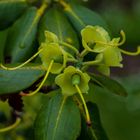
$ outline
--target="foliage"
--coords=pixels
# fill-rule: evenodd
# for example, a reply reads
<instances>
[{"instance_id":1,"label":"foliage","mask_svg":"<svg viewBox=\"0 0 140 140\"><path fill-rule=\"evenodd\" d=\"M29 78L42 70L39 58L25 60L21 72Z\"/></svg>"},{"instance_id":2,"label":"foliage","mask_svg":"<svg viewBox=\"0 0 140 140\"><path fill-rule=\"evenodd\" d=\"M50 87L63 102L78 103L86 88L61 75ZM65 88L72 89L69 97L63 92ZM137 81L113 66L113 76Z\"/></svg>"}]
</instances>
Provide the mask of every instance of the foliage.
<instances>
[{"instance_id":1,"label":"foliage","mask_svg":"<svg viewBox=\"0 0 140 140\"><path fill-rule=\"evenodd\" d=\"M10 131L9 135L8 137L4 134L0 136L3 139L24 139L47 140L72 140L89 138L87 140L107 140L110 138L104 129L104 128L100 119L100 104L98 110L98 102L94 96L94 90L97 94L102 92L99 90L104 90L106 94L111 93L110 95L122 99L127 96L127 92L123 86L118 82L110 78L110 67L123 67L122 60L122 54L125 54L134 56L140 54L140 47L138 47L136 52L130 52L120 49L120 46L123 45L126 39L124 31L120 31L121 37L114 38L110 37L110 31L104 20L96 13L74 2L69 2L61 0L47 0L37 1L15 0L0 0L0 19L1 23L0 42L0 61L1 65L0 72L0 99L5 102L6 100L12 108L11 114L11 118L9 114L9 122L10 126L0 129L0 133ZM3 112L0 116L2 121L2 127L4 127L6 122L8 121ZM21 118L23 118L23 123L18 127L17 131L11 131L10 130L14 128L21 122ZM26 100L28 100L28 104L32 103L26 107ZM23 107L25 107L26 112L24 116ZM35 125L31 127L33 119ZM36 98L31 97L37 93ZM5 11L5 15L1 14ZM9 17L9 13L13 15ZM10 13L9 9L12 9ZM31 116L31 120L28 118Z\"/></svg>"}]
</instances>

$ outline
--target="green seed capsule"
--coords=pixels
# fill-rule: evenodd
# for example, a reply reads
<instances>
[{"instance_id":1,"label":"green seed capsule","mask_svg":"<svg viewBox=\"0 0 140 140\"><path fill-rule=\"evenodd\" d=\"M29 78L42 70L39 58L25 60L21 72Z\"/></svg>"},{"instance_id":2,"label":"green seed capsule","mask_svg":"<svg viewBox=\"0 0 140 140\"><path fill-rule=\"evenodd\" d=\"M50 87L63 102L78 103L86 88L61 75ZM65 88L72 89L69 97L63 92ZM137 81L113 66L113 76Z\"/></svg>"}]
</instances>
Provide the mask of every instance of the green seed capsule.
<instances>
[{"instance_id":1,"label":"green seed capsule","mask_svg":"<svg viewBox=\"0 0 140 140\"><path fill-rule=\"evenodd\" d=\"M81 80L81 78L79 74L76 74L72 75L72 84L75 85L79 85Z\"/></svg>"}]
</instances>

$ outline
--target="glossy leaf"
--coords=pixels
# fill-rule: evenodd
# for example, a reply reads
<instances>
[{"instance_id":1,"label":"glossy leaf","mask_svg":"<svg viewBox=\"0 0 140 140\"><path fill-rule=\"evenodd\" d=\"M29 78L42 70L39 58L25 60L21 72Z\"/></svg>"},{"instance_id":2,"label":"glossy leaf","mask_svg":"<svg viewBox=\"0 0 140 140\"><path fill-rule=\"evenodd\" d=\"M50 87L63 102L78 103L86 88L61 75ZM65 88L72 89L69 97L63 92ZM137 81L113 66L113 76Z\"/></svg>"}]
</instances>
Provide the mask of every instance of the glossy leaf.
<instances>
[{"instance_id":1,"label":"glossy leaf","mask_svg":"<svg viewBox=\"0 0 140 140\"><path fill-rule=\"evenodd\" d=\"M80 5L76 5L72 4L70 5L71 9L72 10L67 9L69 10L66 9L66 13L72 24L73 24L77 31L78 29L79 33L83 27L84 28L87 25L98 25L104 27L106 29L108 29L106 24L104 20L96 13L95 12L88 9Z\"/></svg>"},{"instance_id":2,"label":"glossy leaf","mask_svg":"<svg viewBox=\"0 0 140 140\"><path fill-rule=\"evenodd\" d=\"M26 12L21 18L16 21L9 32L8 37L8 41L6 45L7 47L7 57L8 55L11 59L11 63L19 62L23 62L24 61L31 56L36 48L33 46L32 46L34 42L36 35L38 22L39 22L40 15L38 13L37 8L33 7L30 7Z\"/></svg>"},{"instance_id":3,"label":"glossy leaf","mask_svg":"<svg viewBox=\"0 0 140 140\"><path fill-rule=\"evenodd\" d=\"M44 72L45 71L34 69L33 69L30 67L24 67L24 68L17 70L11 71L0 69L0 94L3 95L1 94L6 94L18 92L27 88L30 86L38 79L42 76L43 76Z\"/></svg>"},{"instance_id":4,"label":"glossy leaf","mask_svg":"<svg viewBox=\"0 0 140 140\"><path fill-rule=\"evenodd\" d=\"M100 86L107 89L113 93L117 95L123 96L126 97L127 95L127 93L124 87L118 82L117 81L110 78L106 76L102 75L97 75L93 74L95 75L92 74L92 79L91 77L92 81L93 81L99 85Z\"/></svg>"},{"instance_id":5,"label":"glossy leaf","mask_svg":"<svg viewBox=\"0 0 140 140\"><path fill-rule=\"evenodd\" d=\"M69 22L65 16L61 11L61 10L55 7L56 8L51 8L50 10L46 11L46 12L41 20L39 28L39 38L38 38L40 43L45 40L44 30L48 30L54 33L58 36L59 40L64 41L73 45L78 48L79 44L78 39L76 33L73 29Z\"/></svg>"},{"instance_id":6,"label":"glossy leaf","mask_svg":"<svg viewBox=\"0 0 140 140\"><path fill-rule=\"evenodd\" d=\"M80 138L79 136L78 140L86 140L84 139L91 140L109 140L105 131L103 127L102 126L101 122L98 108L96 104L94 103L88 102L87 105L89 110L90 116L92 122L91 126L87 126L86 121L83 115L82 120L82 128Z\"/></svg>"},{"instance_id":7,"label":"glossy leaf","mask_svg":"<svg viewBox=\"0 0 140 140\"><path fill-rule=\"evenodd\" d=\"M8 30L7 29L0 32L0 62L4 62L4 51L7 37Z\"/></svg>"},{"instance_id":8,"label":"glossy leaf","mask_svg":"<svg viewBox=\"0 0 140 140\"><path fill-rule=\"evenodd\" d=\"M28 6L27 5L26 0L0 0L0 29L3 29L7 27L13 23L25 10Z\"/></svg>"},{"instance_id":9,"label":"glossy leaf","mask_svg":"<svg viewBox=\"0 0 140 140\"><path fill-rule=\"evenodd\" d=\"M80 132L80 113L77 106L76 105L73 101L72 98L67 98L61 95L61 93L59 93L50 100L48 104L43 104L43 105L39 113L35 122L35 127L34 125L35 130L34 135L35 135L34 139L37 140L75 140L78 136Z\"/></svg>"}]
</instances>

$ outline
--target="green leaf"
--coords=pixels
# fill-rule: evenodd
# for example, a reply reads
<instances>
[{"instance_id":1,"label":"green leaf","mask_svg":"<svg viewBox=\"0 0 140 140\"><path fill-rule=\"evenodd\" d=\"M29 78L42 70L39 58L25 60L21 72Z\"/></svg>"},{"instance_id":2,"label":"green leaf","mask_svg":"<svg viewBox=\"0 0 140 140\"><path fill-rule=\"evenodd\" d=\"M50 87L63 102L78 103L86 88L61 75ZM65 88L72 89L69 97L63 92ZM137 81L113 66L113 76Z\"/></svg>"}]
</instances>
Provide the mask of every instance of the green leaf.
<instances>
[{"instance_id":1,"label":"green leaf","mask_svg":"<svg viewBox=\"0 0 140 140\"><path fill-rule=\"evenodd\" d=\"M113 93L117 95L123 96L126 97L127 95L127 93L124 87L119 83L117 81L110 78L106 76L102 75L98 75L92 74L92 79L91 77L92 81L93 81L99 85L100 86L107 89Z\"/></svg>"},{"instance_id":2,"label":"green leaf","mask_svg":"<svg viewBox=\"0 0 140 140\"><path fill-rule=\"evenodd\" d=\"M66 13L71 22L78 32L82 31L80 30L82 29L87 25L98 25L104 27L105 29L109 29L108 28L104 20L96 13L95 12L88 9L80 5L71 4L70 6L70 10L69 7L67 10L66 8Z\"/></svg>"},{"instance_id":3,"label":"green leaf","mask_svg":"<svg viewBox=\"0 0 140 140\"><path fill-rule=\"evenodd\" d=\"M139 87L140 83L140 77L139 79L140 75L140 74L138 71L138 73L127 75L129 76L121 77L116 77L116 81L117 80L126 88L129 93L137 94L140 90L140 85Z\"/></svg>"},{"instance_id":4,"label":"green leaf","mask_svg":"<svg viewBox=\"0 0 140 140\"><path fill-rule=\"evenodd\" d=\"M34 135L35 135L34 139L37 140L75 140L79 134L80 132L80 121L81 123L80 117L80 113L77 106L76 105L72 99L71 97L67 98L61 95L61 93L59 93L50 100L48 104L44 104L42 107L42 108L38 114L37 119L36 118L34 129L35 127L35 131Z\"/></svg>"},{"instance_id":5,"label":"green leaf","mask_svg":"<svg viewBox=\"0 0 140 140\"><path fill-rule=\"evenodd\" d=\"M13 23L25 10L28 6L27 5L26 0L0 0L0 29L3 29L7 27Z\"/></svg>"},{"instance_id":6,"label":"green leaf","mask_svg":"<svg viewBox=\"0 0 140 140\"><path fill-rule=\"evenodd\" d=\"M96 104L94 103L88 102L87 105L90 115L90 117L92 122L91 126L87 126L86 121L83 115L82 120L82 128L80 138L79 136L78 140L87 140L85 139L90 140L109 140L105 131L103 127L102 126L101 122L98 108Z\"/></svg>"},{"instance_id":7,"label":"green leaf","mask_svg":"<svg viewBox=\"0 0 140 140\"><path fill-rule=\"evenodd\" d=\"M7 47L6 46L7 51L6 55L11 58L11 63L20 62L22 62L28 59L33 53L36 49L37 48L33 47L33 44L35 40L37 30L37 26L40 18L40 14L38 12L37 8L33 7L30 7L21 18L16 21L10 30L8 36L8 41L6 45Z\"/></svg>"},{"instance_id":8,"label":"green leaf","mask_svg":"<svg viewBox=\"0 0 140 140\"><path fill-rule=\"evenodd\" d=\"M48 30L56 34L60 40L71 44L78 48L79 44L78 39L76 33L73 29L69 22L61 10L55 7L53 8L52 8L47 11L46 12L40 22L39 31L39 38L38 38L40 43L44 41L45 39L44 31L47 30Z\"/></svg>"},{"instance_id":9,"label":"green leaf","mask_svg":"<svg viewBox=\"0 0 140 140\"><path fill-rule=\"evenodd\" d=\"M24 67L24 68L17 70L11 71L0 69L0 94L3 95L1 94L6 94L18 92L27 88L30 86L38 79L42 76L43 76L44 72L44 71L32 68L33 67Z\"/></svg>"},{"instance_id":10,"label":"green leaf","mask_svg":"<svg viewBox=\"0 0 140 140\"><path fill-rule=\"evenodd\" d=\"M1 31L0 34L0 62L4 62L4 51L7 37L8 29Z\"/></svg>"}]
</instances>

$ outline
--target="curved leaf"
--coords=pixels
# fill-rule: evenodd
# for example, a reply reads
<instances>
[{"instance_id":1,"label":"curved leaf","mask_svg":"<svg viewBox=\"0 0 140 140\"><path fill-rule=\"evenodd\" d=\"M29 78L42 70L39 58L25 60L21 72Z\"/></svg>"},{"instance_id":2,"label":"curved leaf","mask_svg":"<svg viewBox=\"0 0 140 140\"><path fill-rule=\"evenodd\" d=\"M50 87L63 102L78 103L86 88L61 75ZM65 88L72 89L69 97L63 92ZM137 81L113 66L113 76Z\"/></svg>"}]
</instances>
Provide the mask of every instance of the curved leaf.
<instances>
[{"instance_id":1,"label":"curved leaf","mask_svg":"<svg viewBox=\"0 0 140 140\"><path fill-rule=\"evenodd\" d=\"M105 28L106 29L108 29L107 25L103 19L96 13L93 11L89 10L89 9L84 7L80 5L71 4L70 6L69 4L70 8L66 8L65 11L66 9L66 13L71 22L74 26L79 33L83 27L84 28L87 25L99 25Z\"/></svg>"},{"instance_id":2,"label":"curved leaf","mask_svg":"<svg viewBox=\"0 0 140 140\"><path fill-rule=\"evenodd\" d=\"M107 89L113 93L118 95L126 97L127 96L127 92L123 86L115 80L112 79L106 76L102 75L97 75L93 74L95 75L92 74L92 78L91 79L96 83L102 87L106 88Z\"/></svg>"},{"instance_id":3,"label":"curved leaf","mask_svg":"<svg viewBox=\"0 0 140 140\"><path fill-rule=\"evenodd\" d=\"M20 62L22 62L28 59L33 53L33 52L37 49L32 46L35 40L37 29L38 23L41 15L39 10L36 9L38 8L33 7L29 8L21 18L16 21L9 32L8 37L8 41L6 45L7 45L7 56L11 58L11 63Z\"/></svg>"},{"instance_id":4,"label":"curved leaf","mask_svg":"<svg viewBox=\"0 0 140 140\"><path fill-rule=\"evenodd\" d=\"M26 0L0 0L0 29L3 29L7 27L13 23L24 11L28 6L27 5Z\"/></svg>"},{"instance_id":5,"label":"curved leaf","mask_svg":"<svg viewBox=\"0 0 140 140\"><path fill-rule=\"evenodd\" d=\"M5 94L18 92L29 87L30 86L38 79L42 76L43 76L44 72L44 71L36 69L32 69L31 67L24 67L24 68L12 71L0 69L0 95Z\"/></svg>"},{"instance_id":6,"label":"curved leaf","mask_svg":"<svg viewBox=\"0 0 140 140\"><path fill-rule=\"evenodd\" d=\"M61 93L59 93L50 100L48 104L44 104L42 108L38 114L37 118L35 122L35 131L34 135L35 135L34 139L37 140L75 140L77 137L80 131L80 113L77 106L76 105L73 101L72 98L67 98L61 95Z\"/></svg>"},{"instance_id":7,"label":"curved leaf","mask_svg":"<svg viewBox=\"0 0 140 140\"><path fill-rule=\"evenodd\" d=\"M94 103L88 102L87 105L90 115L91 120L92 122L91 126L87 126L86 121L83 115L82 120L82 128L80 138L79 136L78 140L86 140L84 139L91 140L109 140L105 131L103 127L102 126L101 122L98 108L96 104Z\"/></svg>"},{"instance_id":8,"label":"curved leaf","mask_svg":"<svg viewBox=\"0 0 140 140\"><path fill-rule=\"evenodd\" d=\"M73 29L69 22L65 16L61 11L61 10L55 7L56 8L52 8L47 11L46 12L40 22L39 31L39 38L38 38L40 43L44 41L45 38L44 33L45 30L48 30L56 34L61 41L64 41L69 43L75 46L76 47L80 46L79 45L78 39L76 33Z\"/></svg>"}]
</instances>

